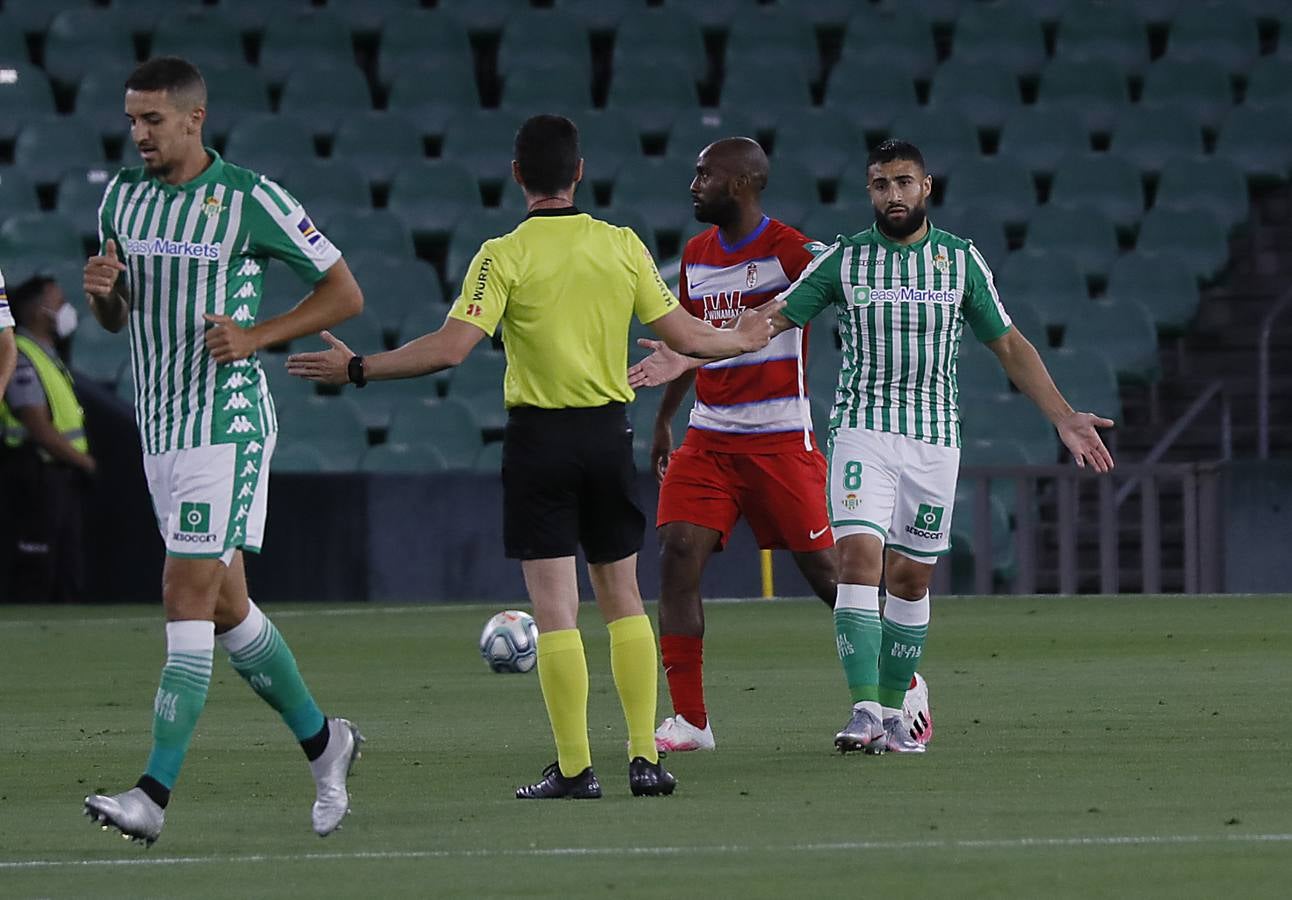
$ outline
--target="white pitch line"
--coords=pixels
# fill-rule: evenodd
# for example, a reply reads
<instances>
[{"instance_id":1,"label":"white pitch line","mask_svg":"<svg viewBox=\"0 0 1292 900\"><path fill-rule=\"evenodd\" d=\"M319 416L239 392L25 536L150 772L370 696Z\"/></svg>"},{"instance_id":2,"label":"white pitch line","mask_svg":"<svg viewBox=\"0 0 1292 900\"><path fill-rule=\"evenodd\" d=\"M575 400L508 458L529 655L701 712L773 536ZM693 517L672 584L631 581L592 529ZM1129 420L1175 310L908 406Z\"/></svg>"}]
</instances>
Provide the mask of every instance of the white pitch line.
<instances>
[{"instance_id":1,"label":"white pitch line","mask_svg":"<svg viewBox=\"0 0 1292 900\"><path fill-rule=\"evenodd\" d=\"M106 867L213 865L296 862L415 860L488 858L518 858L637 856L694 856L720 854L809 853L929 850L955 851L1141 847L1216 844L1263 844L1292 842L1292 833L1270 833L1266 834L1077 836L1071 837L838 842L773 845L721 845L699 846L522 848L274 854L73 860L20 860L0 861L0 870L17 870Z\"/></svg>"}]
</instances>

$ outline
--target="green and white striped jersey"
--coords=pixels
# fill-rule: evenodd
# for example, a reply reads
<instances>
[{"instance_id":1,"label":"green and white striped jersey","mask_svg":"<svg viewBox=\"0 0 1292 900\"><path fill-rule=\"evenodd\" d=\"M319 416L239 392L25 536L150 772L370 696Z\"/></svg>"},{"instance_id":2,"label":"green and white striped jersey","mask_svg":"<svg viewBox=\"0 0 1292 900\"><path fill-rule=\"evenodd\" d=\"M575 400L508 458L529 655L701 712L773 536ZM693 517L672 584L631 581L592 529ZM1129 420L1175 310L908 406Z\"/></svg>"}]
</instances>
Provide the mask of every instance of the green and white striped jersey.
<instances>
[{"instance_id":1,"label":"green and white striped jersey","mask_svg":"<svg viewBox=\"0 0 1292 900\"><path fill-rule=\"evenodd\" d=\"M957 355L964 322L968 322L979 341L989 342L1005 334L1012 322L1000 301L989 267L970 241L931 227L926 237L908 247L895 243L874 227L827 247L780 297L788 302L782 313L800 328L831 303L836 307L844 352L830 428L851 427L900 434L922 441L952 447L960 446L957 378Z\"/></svg>"},{"instance_id":2,"label":"green and white striped jersey","mask_svg":"<svg viewBox=\"0 0 1292 900\"><path fill-rule=\"evenodd\" d=\"M208 150L212 160L205 172L186 184L171 186L150 176L143 167L123 169L108 184L99 210L100 243L113 238L123 263L131 309L128 317L137 422L146 454L216 444L259 440L277 429L274 405L257 357L218 366L206 350L204 314L226 314L246 328L255 322L261 302L265 268L271 258L281 260L305 281L313 285L342 254L316 228L295 198L269 179L223 161L213 150Z\"/></svg>"}]
</instances>

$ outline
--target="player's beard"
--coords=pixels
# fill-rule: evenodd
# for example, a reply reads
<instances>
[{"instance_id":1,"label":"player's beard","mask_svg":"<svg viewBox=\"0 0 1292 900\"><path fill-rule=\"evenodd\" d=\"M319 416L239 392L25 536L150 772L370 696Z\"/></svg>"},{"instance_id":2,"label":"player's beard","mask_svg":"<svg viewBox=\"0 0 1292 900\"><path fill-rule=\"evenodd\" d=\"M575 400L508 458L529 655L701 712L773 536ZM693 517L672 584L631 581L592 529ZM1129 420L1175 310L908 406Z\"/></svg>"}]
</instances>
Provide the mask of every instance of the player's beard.
<instances>
[{"instance_id":1,"label":"player's beard","mask_svg":"<svg viewBox=\"0 0 1292 900\"><path fill-rule=\"evenodd\" d=\"M695 219L700 222L715 225L722 228L739 220L739 205L734 195L728 194L706 202L702 200L694 208Z\"/></svg>"},{"instance_id":2,"label":"player's beard","mask_svg":"<svg viewBox=\"0 0 1292 900\"><path fill-rule=\"evenodd\" d=\"M927 215L926 203L922 202L916 207L909 209L905 218L900 222L894 222L882 211L877 206L874 211L881 230L886 236L898 240L905 238L918 231L925 223Z\"/></svg>"}]
</instances>

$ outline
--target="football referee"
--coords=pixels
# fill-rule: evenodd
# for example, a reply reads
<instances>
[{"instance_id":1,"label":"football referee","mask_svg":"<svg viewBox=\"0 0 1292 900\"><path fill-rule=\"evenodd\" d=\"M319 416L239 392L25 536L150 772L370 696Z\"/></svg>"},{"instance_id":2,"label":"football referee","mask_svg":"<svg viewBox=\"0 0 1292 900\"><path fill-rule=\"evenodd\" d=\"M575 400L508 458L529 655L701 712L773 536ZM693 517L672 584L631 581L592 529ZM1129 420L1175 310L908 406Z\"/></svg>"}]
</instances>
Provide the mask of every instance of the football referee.
<instances>
[{"instance_id":1,"label":"football referee","mask_svg":"<svg viewBox=\"0 0 1292 900\"><path fill-rule=\"evenodd\" d=\"M509 414L503 443L504 540L506 556L520 560L539 630L538 671L559 757L539 780L516 790L518 799L599 798L602 790L592 769L587 728L588 673L577 617L579 599L575 555L581 545L588 561L589 577L611 636L611 667L628 726L629 786L634 796L671 794L677 781L660 763L653 736L657 694L656 640L640 596L635 567L646 524L636 496L631 431L624 406L635 398L627 382L628 331L633 314L678 352L717 359L763 348L770 338L769 309L745 313L729 328L717 329L684 311L660 277L649 251L631 230L600 221L574 207L574 194L583 172L576 126L564 117L542 114L526 120L515 137L512 176L524 192L528 215L510 234L483 242L465 276L462 292L441 328L392 351L361 357L325 331L326 351L293 355L288 362L289 373L332 385L421 376L460 364L477 343L501 325L507 363L503 389Z\"/></svg>"}]
</instances>

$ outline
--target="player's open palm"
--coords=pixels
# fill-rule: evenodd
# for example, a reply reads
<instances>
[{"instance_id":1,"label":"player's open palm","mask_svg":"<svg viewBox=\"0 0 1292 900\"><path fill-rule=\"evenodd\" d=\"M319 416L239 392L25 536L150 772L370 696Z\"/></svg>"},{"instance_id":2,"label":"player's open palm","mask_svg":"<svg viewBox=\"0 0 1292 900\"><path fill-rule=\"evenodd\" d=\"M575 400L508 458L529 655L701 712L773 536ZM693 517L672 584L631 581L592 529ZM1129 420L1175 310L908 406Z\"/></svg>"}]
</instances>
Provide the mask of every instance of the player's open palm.
<instances>
[{"instance_id":1,"label":"player's open palm","mask_svg":"<svg viewBox=\"0 0 1292 900\"><path fill-rule=\"evenodd\" d=\"M1105 473L1113 469L1114 461L1098 433L1098 429L1114 427L1113 420L1083 412L1074 412L1057 423L1056 427L1064 444L1072 454L1078 467L1084 468L1089 463L1097 472Z\"/></svg>"},{"instance_id":2,"label":"player's open palm","mask_svg":"<svg viewBox=\"0 0 1292 900\"><path fill-rule=\"evenodd\" d=\"M671 349L664 341L642 338L637 341L639 346L652 350L651 355L629 368L628 374L629 386L635 389L658 386L672 381L690 369L689 359Z\"/></svg>"},{"instance_id":3,"label":"player's open palm","mask_svg":"<svg viewBox=\"0 0 1292 900\"><path fill-rule=\"evenodd\" d=\"M328 384L339 385L349 383L348 368L351 358L355 355L348 346L327 331L321 331L320 336L329 346L327 350L322 351L292 354L287 361L287 370L291 375Z\"/></svg>"},{"instance_id":4,"label":"player's open palm","mask_svg":"<svg viewBox=\"0 0 1292 900\"><path fill-rule=\"evenodd\" d=\"M83 271L83 287L86 293L96 298L106 298L111 294L120 275L126 268L117 255L115 240L109 239L105 242L104 254L90 257L87 261Z\"/></svg>"}]
</instances>

